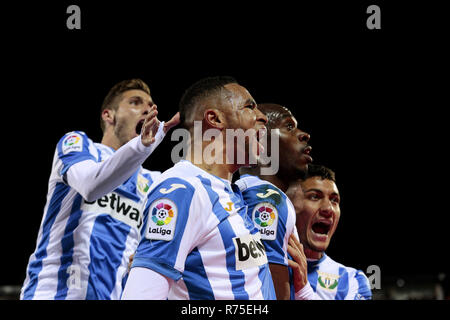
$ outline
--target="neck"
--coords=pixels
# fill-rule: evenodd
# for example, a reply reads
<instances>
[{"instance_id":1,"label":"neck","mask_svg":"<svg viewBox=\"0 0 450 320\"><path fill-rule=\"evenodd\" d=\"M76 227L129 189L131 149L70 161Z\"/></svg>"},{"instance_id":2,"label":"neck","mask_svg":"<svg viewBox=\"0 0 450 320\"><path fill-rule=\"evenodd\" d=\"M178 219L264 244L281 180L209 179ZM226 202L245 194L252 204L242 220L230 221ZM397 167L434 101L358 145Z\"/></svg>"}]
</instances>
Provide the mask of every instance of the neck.
<instances>
[{"instance_id":1,"label":"neck","mask_svg":"<svg viewBox=\"0 0 450 320\"><path fill-rule=\"evenodd\" d=\"M304 247L304 252L306 257L309 259L319 260L320 259L323 257L323 252L321 251L315 251L308 248Z\"/></svg>"},{"instance_id":2,"label":"neck","mask_svg":"<svg viewBox=\"0 0 450 320\"><path fill-rule=\"evenodd\" d=\"M117 137L110 129L106 129L102 138L101 143L102 144L112 148L115 150L119 149L121 145L121 144Z\"/></svg>"},{"instance_id":3,"label":"neck","mask_svg":"<svg viewBox=\"0 0 450 320\"><path fill-rule=\"evenodd\" d=\"M216 163L217 157L208 155L203 152L205 146L196 146L200 148L200 149L196 150L194 146L190 145L187 152L188 157L185 159L189 161L194 165L207 172L211 174L231 182L232 180L233 173L239 169L235 164L226 164L226 161L222 161L222 163ZM193 154L192 150L197 153L201 150L201 157L197 157ZM222 159L225 159L225 150L216 150L218 151L222 151Z\"/></svg>"}]
</instances>

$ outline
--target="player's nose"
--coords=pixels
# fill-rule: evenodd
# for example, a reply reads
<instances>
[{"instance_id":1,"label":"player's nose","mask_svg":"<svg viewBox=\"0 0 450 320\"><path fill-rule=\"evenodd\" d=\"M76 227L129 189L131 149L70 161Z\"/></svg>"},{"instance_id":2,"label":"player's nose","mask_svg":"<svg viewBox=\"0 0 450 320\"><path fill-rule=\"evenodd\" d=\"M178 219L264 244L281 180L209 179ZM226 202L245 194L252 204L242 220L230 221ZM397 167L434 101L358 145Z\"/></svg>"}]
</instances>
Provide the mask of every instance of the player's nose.
<instances>
[{"instance_id":1,"label":"player's nose","mask_svg":"<svg viewBox=\"0 0 450 320\"><path fill-rule=\"evenodd\" d=\"M327 218L329 218L333 216L333 207L330 201L325 201L321 208L320 207L319 213L322 217Z\"/></svg>"},{"instance_id":2,"label":"player's nose","mask_svg":"<svg viewBox=\"0 0 450 320\"><path fill-rule=\"evenodd\" d=\"M255 108L256 114L256 120L263 123L265 125L267 124L268 120L265 114L263 114L257 107Z\"/></svg>"},{"instance_id":3,"label":"player's nose","mask_svg":"<svg viewBox=\"0 0 450 320\"><path fill-rule=\"evenodd\" d=\"M305 143L305 144L309 142L310 138L310 135L307 133L300 130L300 133L299 131L298 137L299 141Z\"/></svg>"}]
</instances>

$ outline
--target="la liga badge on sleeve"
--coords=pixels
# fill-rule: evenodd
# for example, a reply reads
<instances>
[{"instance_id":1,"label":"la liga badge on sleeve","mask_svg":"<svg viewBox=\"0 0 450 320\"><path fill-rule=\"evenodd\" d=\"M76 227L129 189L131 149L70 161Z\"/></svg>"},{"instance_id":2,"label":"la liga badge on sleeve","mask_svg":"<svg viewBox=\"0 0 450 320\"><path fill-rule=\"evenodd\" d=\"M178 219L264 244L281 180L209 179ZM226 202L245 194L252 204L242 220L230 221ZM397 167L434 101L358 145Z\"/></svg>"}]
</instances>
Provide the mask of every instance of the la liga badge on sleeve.
<instances>
[{"instance_id":1,"label":"la liga badge on sleeve","mask_svg":"<svg viewBox=\"0 0 450 320\"><path fill-rule=\"evenodd\" d=\"M178 214L178 210L176 204L171 200L166 198L162 198L154 201L151 205L149 209L149 213L146 234L146 239L157 240L162 240L169 241L173 239L175 230L176 222Z\"/></svg>"}]
</instances>

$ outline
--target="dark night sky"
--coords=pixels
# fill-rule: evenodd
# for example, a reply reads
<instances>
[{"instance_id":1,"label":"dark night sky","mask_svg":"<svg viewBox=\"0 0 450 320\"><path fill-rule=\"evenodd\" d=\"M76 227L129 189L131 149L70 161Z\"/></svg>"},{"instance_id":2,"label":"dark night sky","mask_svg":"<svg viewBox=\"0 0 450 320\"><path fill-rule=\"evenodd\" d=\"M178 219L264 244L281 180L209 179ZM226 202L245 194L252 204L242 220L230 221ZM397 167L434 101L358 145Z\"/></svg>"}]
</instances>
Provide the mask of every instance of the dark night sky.
<instances>
[{"instance_id":1,"label":"dark night sky","mask_svg":"<svg viewBox=\"0 0 450 320\"><path fill-rule=\"evenodd\" d=\"M123 79L140 77L149 84L163 120L175 113L181 94L189 85L205 76L232 75L249 90L258 103L273 102L285 105L293 111L301 128L310 133L314 160L335 170L343 199L341 221L328 252L336 261L365 270L370 265L379 265L385 275L434 274L450 270L448 260L444 258L448 241L448 213L445 191L437 184L446 180L445 159L440 153L445 144L438 140L444 136L443 95L441 38L429 30L433 25L407 25L412 12L422 11L417 8L382 6L382 30L370 31L365 28L365 5L336 4L304 5L297 7L244 6L228 2L218 9L198 4L192 7L169 4L165 6L138 5L128 1L122 6L107 4L94 6L79 0L82 12L82 31L68 31L65 26L67 2L26 6L10 11L21 16L10 23L3 47L6 53L2 102L4 154L8 186L3 194L3 216L0 230L3 253L7 260L1 264L0 284L22 284L28 257L33 252L46 198L47 186L55 145L64 133L74 130L83 130L95 141L100 141L99 110L103 98L111 86ZM172 142L169 135L144 166L150 169L164 170L169 167Z\"/></svg>"}]
</instances>

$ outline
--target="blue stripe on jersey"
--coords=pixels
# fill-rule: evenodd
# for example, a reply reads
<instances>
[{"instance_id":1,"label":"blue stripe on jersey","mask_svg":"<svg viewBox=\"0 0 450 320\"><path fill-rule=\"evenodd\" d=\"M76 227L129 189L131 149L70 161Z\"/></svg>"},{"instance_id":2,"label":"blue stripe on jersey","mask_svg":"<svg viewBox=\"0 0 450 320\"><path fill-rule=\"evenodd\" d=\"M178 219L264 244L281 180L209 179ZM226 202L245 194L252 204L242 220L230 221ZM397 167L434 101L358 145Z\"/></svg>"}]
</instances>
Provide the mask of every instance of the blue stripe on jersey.
<instances>
[{"instance_id":1,"label":"blue stripe on jersey","mask_svg":"<svg viewBox=\"0 0 450 320\"><path fill-rule=\"evenodd\" d=\"M97 147L98 157L97 155L98 159L97 157L97 162L101 162L103 161L102 157L102 153L100 148Z\"/></svg>"},{"instance_id":2,"label":"blue stripe on jersey","mask_svg":"<svg viewBox=\"0 0 450 320\"><path fill-rule=\"evenodd\" d=\"M43 225L42 237L35 254L35 260L30 263L28 273L29 279L30 279L27 287L24 291L23 299L25 300L32 299L34 295L38 282L38 276L43 267L42 262L47 256L47 248L49 241L50 231L57 216L60 210L62 201L70 190L68 186L63 183L57 183L48 206Z\"/></svg>"},{"instance_id":3,"label":"blue stripe on jersey","mask_svg":"<svg viewBox=\"0 0 450 320\"><path fill-rule=\"evenodd\" d=\"M141 198L138 194L137 187L137 178L140 172L139 168L136 172L121 185L117 188L114 191L136 202L139 202Z\"/></svg>"},{"instance_id":4,"label":"blue stripe on jersey","mask_svg":"<svg viewBox=\"0 0 450 320\"><path fill-rule=\"evenodd\" d=\"M123 278L122 279L122 292L120 294L119 300L122 300L123 288L124 290L127 280L128 280L129 272L126 272Z\"/></svg>"},{"instance_id":5,"label":"blue stripe on jersey","mask_svg":"<svg viewBox=\"0 0 450 320\"><path fill-rule=\"evenodd\" d=\"M187 287L189 295L189 299L194 300L213 300L215 299L212 288L208 279L201 256L197 248L195 248L188 256L185 264L191 266L190 271L183 274L183 278Z\"/></svg>"},{"instance_id":6,"label":"blue stripe on jersey","mask_svg":"<svg viewBox=\"0 0 450 320\"><path fill-rule=\"evenodd\" d=\"M54 300L62 299L66 298L68 289L67 282L69 275L67 271L73 260L73 252L74 244L73 233L75 229L79 224L79 220L81 216L82 212L80 209L82 198L80 194L77 194L74 200L69 218L62 239L61 238L62 253L60 261L61 261L60 267L58 273L58 280L57 291Z\"/></svg>"},{"instance_id":7,"label":"blue stripe on jersey","mask_svg":"<svg viewBox=\"0 0 450 320\"><path fill-rule=\"evenodd\" d=\"M109 215L99 215L95 221L90 240L90 257L88 285L86 297L87 300L109 300L112 292L116 285L117 271L121 264L123 253L126 247L126 240L131 227L113 218Z\"/></svg>"},{"instance_id":8,"label":"blue stripe on jersey","mask_svg":"<svg viewBox=\"0 0 450 320\"><path fill-rule=\"evenodd\" d=\"M258 276L263 285L261 286L261 290L264 300L277 300L276 296L272 277L267 265L259 267L260 271L259 270ZM268 286L263 284L269 284ZM270 277L269 279L267 278Z\"/></svg>"},{"instance_id":9,"label":"blue stripe on jersey","mask_svg":"<svg viewBox=\"0 0 450 320\"><path fill-rule=\"evenodd\" d=\"M307 266L308 276L308 280L315 293L316 291L316 290L318 279L318 275L317 271L319 268L318 264L310 264L309 261Z\"/></svg>"},{"instance_id":10,"label":"blue stripe on jersey","mask_svg":"<svg viewBox=\"0 0 450 320\"><path fill-rule=\"evenodd\" d=\"M283 249L284 240L286 233L288 216L289 212L285 194L280 189L256 176L246 174L241 176L240 181L247 187L243 192L245 201L248 205L248 215L251 220L252 218L253 212L256 206L261 203L267 202L276 207L278 214L277 234L275 240L268 240L262 239L266 249L266 252L269 263L274 263L286 266L285 257L285 252ZM256 195L259 193L266 193L268 189L276 190L279 194L274 194L266 198L261 198Z\"/></svg>"},{"instance_id":11,"label":"blue stripe on jersey","mask_svg":"<svg viewBox=\"0 0 450 320\"><path fill-rule=\"evenodd\" d=\"M339 267L339 276L340 274L339 282L336 295L335 300L344 300L348 292L349 288L348 273L345 268Z\"/></svg>"},{"instance_id":12,"label":"blue stripe on jersey","mask_svg":"<svg viewBox=\"0 0 450 320\"><path fill-rule=\"evenodd\" d=\"M357 293L364 297L366 299L371 299L372 297L372 293L367 280L365 276L359 273L362 273L362 271L358 270L355 277L358 283L358 291ZM354 299L357 299L357 295L355 295Z\"/></svg>"},{"instance_id":13,"label":"blue stripe on jersey","mask_svg":"<svg viewBox=\"0 0 450 320\"><path fill-rule=\"evenodd\" d=\"M150 269L159 273L176 281L178 281L182 276L180 272L173 267L173 265L166 264L166 260L154 257L151 257L152 253L146 255L152 258L143 257L137 256L141 252L136 252L136 256L133 260L132 267L142 267ZM153 241L162 241L160 240L150 240Z\"/></svg>"},{"instance_id":14,"label":"blue stripe on jersey","mask_svg":"<svg viewBox=\"0 0 450 320\"><path fill-rule=\"evenodd\" d=\"M206 190L210 199L211 204L213 204L213 212L221 222L217 226L224 244L224 248L226 248L226 263L229 274L233 294L235 299L240 300L248 300L249 296L244 287L245 283L245 274L240 270L235 270L236 263L235 258L235 248L233 240L236 236L229 222L226 218L229 214L225 210L220 203L218 194L212 189L210 180L199 175L198 178L200 179Z\"/></svg>"},{"instance_id":15,"label":"blue stripe on jersey","mask_svg":"<svg viewBox=\"0 0 450 320\"><path fill-rule=\"evenodd\" d=\"M63 154L62 147L62 143L69 133L64 136L58 143L57 147L58 153L58 158L63 162L63 167L59 175L64 176L65 174L71 166L79 162L86 160L92 160L97 162L97 159L90 153L89 148L89 140L87 136L83 133L79 131L74 131L83 137L83 146L82 151L78 152L68 152L67 154Z\"/></svg>"}]
</instances>

